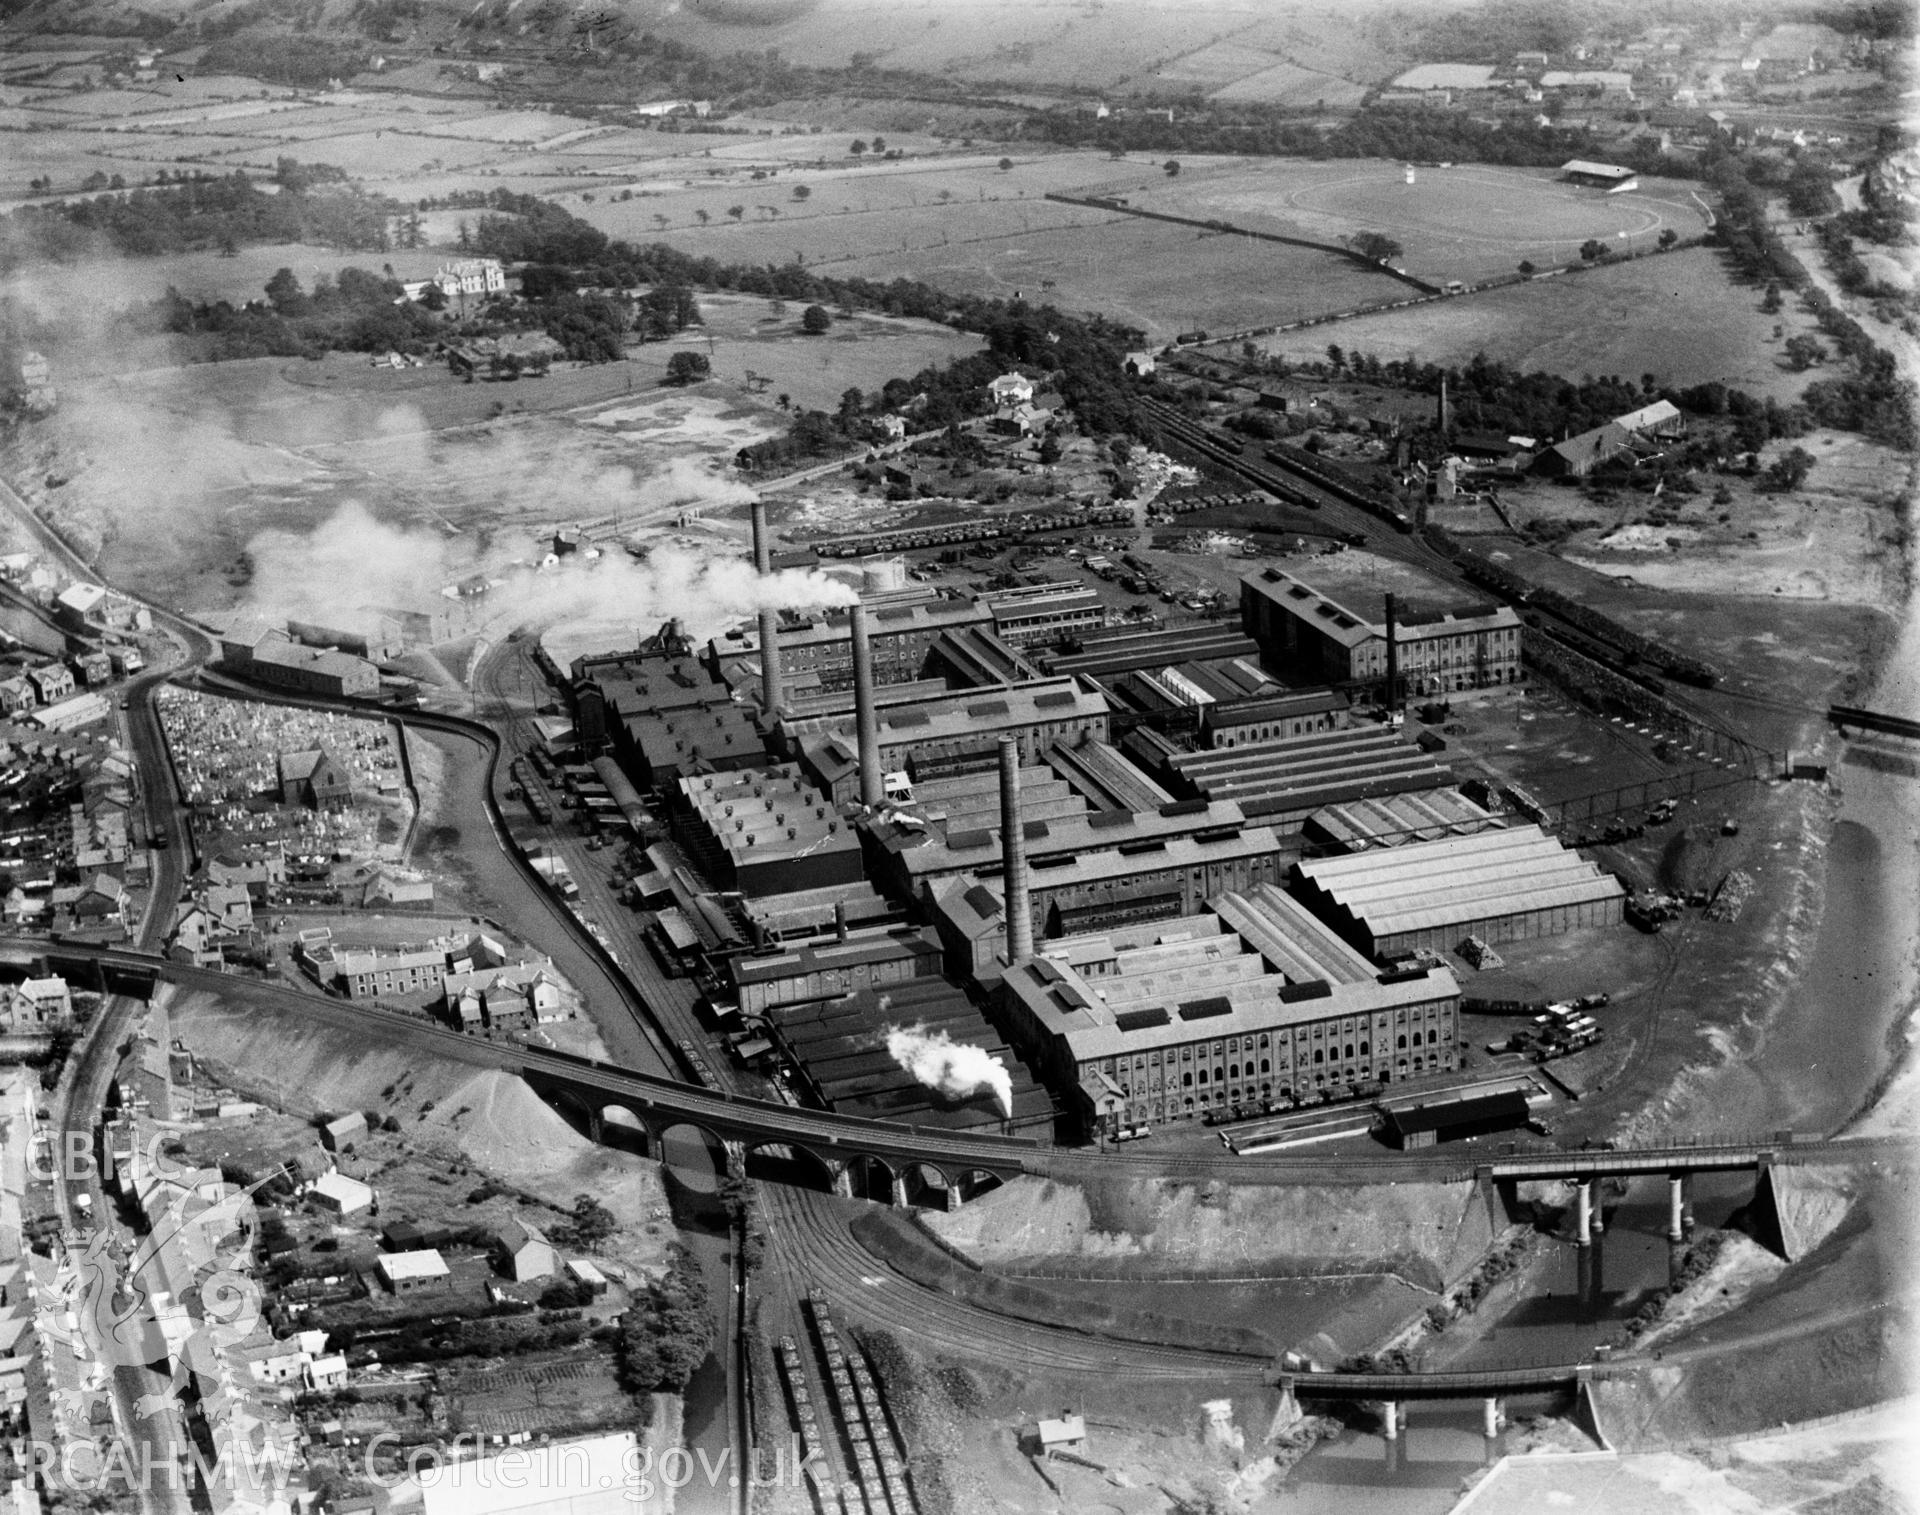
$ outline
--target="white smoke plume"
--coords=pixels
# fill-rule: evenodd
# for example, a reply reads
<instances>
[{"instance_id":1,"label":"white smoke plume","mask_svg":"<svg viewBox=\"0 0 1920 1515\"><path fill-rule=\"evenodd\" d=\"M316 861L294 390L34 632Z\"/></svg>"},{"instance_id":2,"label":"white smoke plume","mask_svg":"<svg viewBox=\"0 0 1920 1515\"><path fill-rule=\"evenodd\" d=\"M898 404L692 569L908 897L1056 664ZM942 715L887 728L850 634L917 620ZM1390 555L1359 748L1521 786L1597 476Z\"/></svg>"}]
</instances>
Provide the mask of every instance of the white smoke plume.
<instances>
[{"instance_id":1,"label":"white smoke plume","mask_svg":"<svg viewBox=\"0 0 1920 1515\"><path fill-rule=\"evenodd\" d=\"M953 1042L945 1030L928 1033L922 1024L906 1029L891 1026L886 1034L887 1054L924 1086L955 1097L964 1097L984 1089L992 1089L1005 1115L1010 1118L1013 1112L1011 1077L1004 1064L981 1048Z\"/></svg>"},{"instance_id":2,"label":"white smoke plume","mask_svg":"<svg viewBox=\"0 0 1920 1515\"><path fill-rule=\"evenodd\" d=\"M745 558L671 543L656 547L641 561L610 544L597 559L576 553L542 569L525 562L518 567L482 549L471 536L452 536L380 522L361 506L349 504L309 533L272 530L257 535L248 546L254 569L249 595L252 607L272 620L288 617L329 625L352 624L363 610L415 605L454 581L481 573L498 581L487 597L487 615L529 624L617 624L645 634L676 615L695 641L716 634L763 608L814 608L854 603L858 596L847 585L813 570L786 570L761 578Z\"/></svg>"}]
</instances>

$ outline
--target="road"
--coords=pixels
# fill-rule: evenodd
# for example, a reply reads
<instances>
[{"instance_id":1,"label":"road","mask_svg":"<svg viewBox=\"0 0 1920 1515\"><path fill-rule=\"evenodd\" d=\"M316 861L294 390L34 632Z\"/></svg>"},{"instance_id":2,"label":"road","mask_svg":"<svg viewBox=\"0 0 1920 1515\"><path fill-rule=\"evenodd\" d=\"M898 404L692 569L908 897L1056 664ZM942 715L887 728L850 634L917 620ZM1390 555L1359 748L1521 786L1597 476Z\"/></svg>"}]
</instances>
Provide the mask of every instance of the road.
<instances>
[{"instance_id":1,"label":"road","mask_svg":"<svg viewBox=\"0 0 1920 1515\"><path fill-rule=\"evenodd\" d=\"M134 938L138 946L153 951L164 938L190 862L187 827L177 800L153 702L153 691L176 674L210 660L218 647L203 630L159 607L150 606L156 622L176 644L179 660L151 667L124 685L123 729L135 761L143 825L132 840L161 843L154 855L148 908ZM136 999L109 995L77 1046L53 1116L63 1153L84 1142L90 1151L112 1078L141 1006ZM111 1378L115 1425L134 1457L134 1467L168 1470L180 1467L187 1451L186 1429L176 1406L144 1418L136 1412L140 1398L166 1390L167 1378L138 1365L116 1367ZM119 1227L95 1167L68 1175L57 1161L54 1191L72 1231L88 1223L78 1200L86 1194L91 1223ZM98 575L37 517L10 485L0 480L0 503L49 560L81 579L98 582ZM145 1515L168 1515L190 1508L185 1491L169 1476L138 1478L133 1493Z\"/></svg>"}]
</instances>

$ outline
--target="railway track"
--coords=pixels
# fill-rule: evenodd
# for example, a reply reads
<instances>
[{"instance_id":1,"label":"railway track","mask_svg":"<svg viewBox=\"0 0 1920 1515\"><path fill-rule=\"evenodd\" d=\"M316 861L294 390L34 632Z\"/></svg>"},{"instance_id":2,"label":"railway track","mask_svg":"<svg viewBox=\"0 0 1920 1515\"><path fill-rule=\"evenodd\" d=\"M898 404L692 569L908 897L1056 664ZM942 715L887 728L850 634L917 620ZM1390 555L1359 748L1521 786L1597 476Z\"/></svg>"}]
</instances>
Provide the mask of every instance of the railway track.
<instances>
[{"instance_id":1,"label":"railway track","mask_svg":"<svg viewBox=\"0 0 1920 1515\"><path fill-rule=\"evenodd\" d=\"M1077 1332L1013 1320L908 1282L862 1248L847 1228L845 1207L853 1202L779 1185L763 1185L760 1191L772 1225L768 1227L784 1278L807 1282L824 1291L844 1315L872 1327L894 1331L917 1346L955 1356L1004 1365L1012 1360L1045 1371L1082 1374L1116 1374L1161 1380L1202 1378L1219 1382L1260 1383L1270 1378L1275 1366L1269 1360L1093 1338Z\"/></svg>"},{"instance_id":2,"label":"railway track","mask_svg":"<svg viewBox=\"0 0 1920 1515\"><path fill-rule=\"evenodd\" d=\"M1456 560L1389 515L1390 507L1364 508L1299 474L1242 451L1240 442L1188 417L1163 402L1145 397L1140 403L1173 444L1293 505L1319 514L1344 535L1361 534L1370 553L1404 562L1471 594L1521 608L1515 597L1473 580ZM1631 663L1641 655L1638 649L1603 642L1590 627L1577 625L1547 605L1528 600L1523 604L1529 631L1583 657ZM1693 696L1662 680L1651 690L1693 723L1743 747L1748 745L1726 720L1705 707ZM1723 690L1725 696L1762 705L1773 703L1741 691Z\"/></svg>"}]
</instances>

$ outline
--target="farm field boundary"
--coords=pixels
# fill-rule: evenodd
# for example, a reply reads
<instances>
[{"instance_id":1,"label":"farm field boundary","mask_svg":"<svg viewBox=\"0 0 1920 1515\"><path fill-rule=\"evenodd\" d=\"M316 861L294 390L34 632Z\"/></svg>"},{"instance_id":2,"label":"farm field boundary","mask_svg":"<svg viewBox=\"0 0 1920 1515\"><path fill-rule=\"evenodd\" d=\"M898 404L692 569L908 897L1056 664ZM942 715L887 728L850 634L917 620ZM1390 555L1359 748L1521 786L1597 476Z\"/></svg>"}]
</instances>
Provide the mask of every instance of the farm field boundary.
<instances>
[{"instance_id":1,"label":"farm field boundary","mask_svg":"<svg viewBox=\"0 0 1920 1515\"><path fill-rule=\"evenodd\" d=\"M1201 219L1135 207L1110 199L1074 196L1058 192L1049 192L1043 197L1048 200L1206 230L1245 236L1250 238L1331 253L1354 262L1368 270L1409 285L1429 295L1441 295L1441 287L1364 256L1339 244L1250 229L1219 219Z\"/></svg>"}]
</instances>

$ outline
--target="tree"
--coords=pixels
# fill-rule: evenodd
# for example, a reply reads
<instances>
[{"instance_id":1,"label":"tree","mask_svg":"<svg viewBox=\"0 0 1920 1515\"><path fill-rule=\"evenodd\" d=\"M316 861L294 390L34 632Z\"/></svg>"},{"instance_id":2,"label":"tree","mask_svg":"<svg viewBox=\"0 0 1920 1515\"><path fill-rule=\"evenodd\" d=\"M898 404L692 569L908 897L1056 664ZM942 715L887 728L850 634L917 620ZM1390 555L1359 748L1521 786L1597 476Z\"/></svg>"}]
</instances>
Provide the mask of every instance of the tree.
<instances>
[{"instance_id":1,"label":"tree","mask_svg":"<svg viewBox=\"0 0 1920 1515\"><path fill-rule=\"evenodd\" d=\"M729 217L737 222L743 218L745 213L745 206L736 204L728 208L727 213Z\"/></svg>"},{"instance_id":2,"label":"tree","mask_svg":"<svg viewBox=\"0 0 1920 1515\"><path fill-rule=\"evenodd\" d=\"M820 304L811 304L802 313L801 328L804 333L811 335L825 334L833 324L831 314Z\"/></svg>"},{"instance_id":3,"label":"tree","mask_svg":"<svg viewBox=\"0 0 1920 1515\"><path fill-rule=\"evenodd\" d=\"M868 143L863 139L854 139L849 147L849 151L852 156L859 157L864 156L868 150Z\"/></svg>"},{"instance_id":4,"label":"tree","mask_svg":"<svg viewBox=\"0 0 1920 1515\"><path fill-rule=\"evenodd\" d=\"M267 282L264 288L269 301L277 313L283 316L302 314L308 309L308 301L297 278L289 268L281 267Z\"/></svg>"},{"instance_id":5,"label":"tree","mask_svg":"<svg viewBox=\"0 0 1920 1515\"><path fill-rule=\"evenodd\" d=\"M872 150L876 153L883 153L886 149L886 143L884 137L877 135L872 140Z\"/></svg>"},{"instance_id":6,"label":"tree","mask_svg":"<svg viewBox=\"0 0 1920 1515\"><path fill-rule=\"evenodd\" d=\"M1523 277L1530 278L1536 271L1536 266L1529 260L1523 260L1518 266L1518 271Z\"/></svg>"},{"instance_id":7,"label":"tree","mask_svg":"<svg viewBox=\"0 0 1920 1515\"><path fill-rule=\"evenodd\" d=\"M680 1391L712 1350L715 1330L705 1285L696 1262L683 1248L674 1248L666 1276L637 1293L622 1320L617 1345L621 1382L631 1392Z\"/></svg>"},{"instance_id":8,"label":"tree","mask_svg":"<svg viewBox=\"0 0 1920 1515\"><path fill-rule=\"evenodd\" d=\"M810 197L811 191L807 185L794 185L791 190L791 198L797 202L804 202Z\"/></svg>"},{"instance_id":9,"label":"tree","mask_svg":"<svg viewBox=\"0 0 1920 1515\"><path fill-rule=\"evenodd\" d=\"M1770 281L1766 287L1760 309L1762 313L1771 314L1779 312L1782 307L1783 297L1779 283Z\"/></svg>"},{"instance_id":10,"label":"tree","mask_svg":"<svg viewBox=\"0 0 1920 1515\"><path fill-rule=\"evenodd\" d=\"M1595 261L1604 257L1607 251L1606 245L1598 239L1589 239L1582 243L1579 249L1579 254L1582 259L1589 262Z\"/></svg>"},{"instance_id":11,"label":"tree","mask_svg":"<svg viewBox=\"0 0 1920 1515\"><path fill-rule=\"evenodd\" d=\"M1037 455L1038 461L1043 465L1049 466L1057 463L1062 455L1062 450L1058 441L1052 435L1046 435L1040 443Z\"/></svg>"},{"instance_id":12,"label":"tree","mask_svg":"<svg viewBox=\"0 0 1920 1515\"><path fill-rule=\"evenodd\" d=\"M1678 232L1673 228L1669 227L1662 230L1657 239L1657 245L1663 250L1670 249L1678 240Z\"/></svg>"},{"instance_id":13,"label":"tree","mask_svg":"<svg viewBox=\"0 0 1920 1515\"><path fill-rule=\"evenodd\" d=\"M1344 368L1346 361L1345 355L1339 344L1329 344L1326 350L1329 363L1336 371Z\"/></svg>"},{"instance_id":14,"label":"tree","mask_svg":"<svg viewBox=\"0 0 1920 1515\"><path fill-rule=\"evenodd\" d=\"M685 386L704 379L710 375L710 361L706 355L691 350L679 350L670 355L667 366L667 381L676 385Z\"/></svg>"},{"instance_id":15,"label":"tree","mask_svg":"<svg viewBox=\"0 0 1920 1515\"><path fill-rule=\"evenodd\" d=\"M698 220L703 227L711 222L711 213L704 209L698 209L695 213Z\"/></svg>"},{"instance_id":16,"label":"tree","mask_svg":"<svg viewBox=\"0 0 1920 1515\"><path fill-rule=\"evenodd\" d=\"M1784 351L1790 366L1796 371L1803 371L1817 363L1823 362L1827 356L1826 350L1818 340L1806 334L1797 334L1786 341Z\"/></svg>"},{"instance_id":17,"label":"tree","mask_svg":"<svg viewBox=\"0 0 1920 1515\"><path fill-rule=\"evenodd\" d=\"M1177 177L1182 169L1178 160L1170 159L1163 165L1165 174L1169 177Z\"/></svg>"},{"instance_id":18,"label":"tree","mask_svg":"<svg viewBox=\"0 0 1920 1515\"><path fill-rule=\"evenodd\" d=\"M1767 476L1769 486L1782 492L1797 489L1804 483L1815 462L1813 456L1802 447L1796 446L1768 467Z\"/></svg>"},{"instance_id":19,"label":"tree","mask_svg":"<svg viewBox=\"0 0 1920 1515\"><path fill-rule=\"evenodd\" d=\"M1388 263L1402 254L1403 247L1392 238L1377 232L1367 231L1355 235L1351 240L1351 245L1360 255L1377 263Z\"/></svg>"},{"instance_id":20,"label":"tree","mask_svg":"<svg viewBox=\"0 0 1920 1515\"><path fill-rule=\"evenodd\" d=\"M1002 172L1011 170L1013 166L1013 162L1010 158L1004 157L998 161L998 167Z\"/></svg>"}]
</instances>

